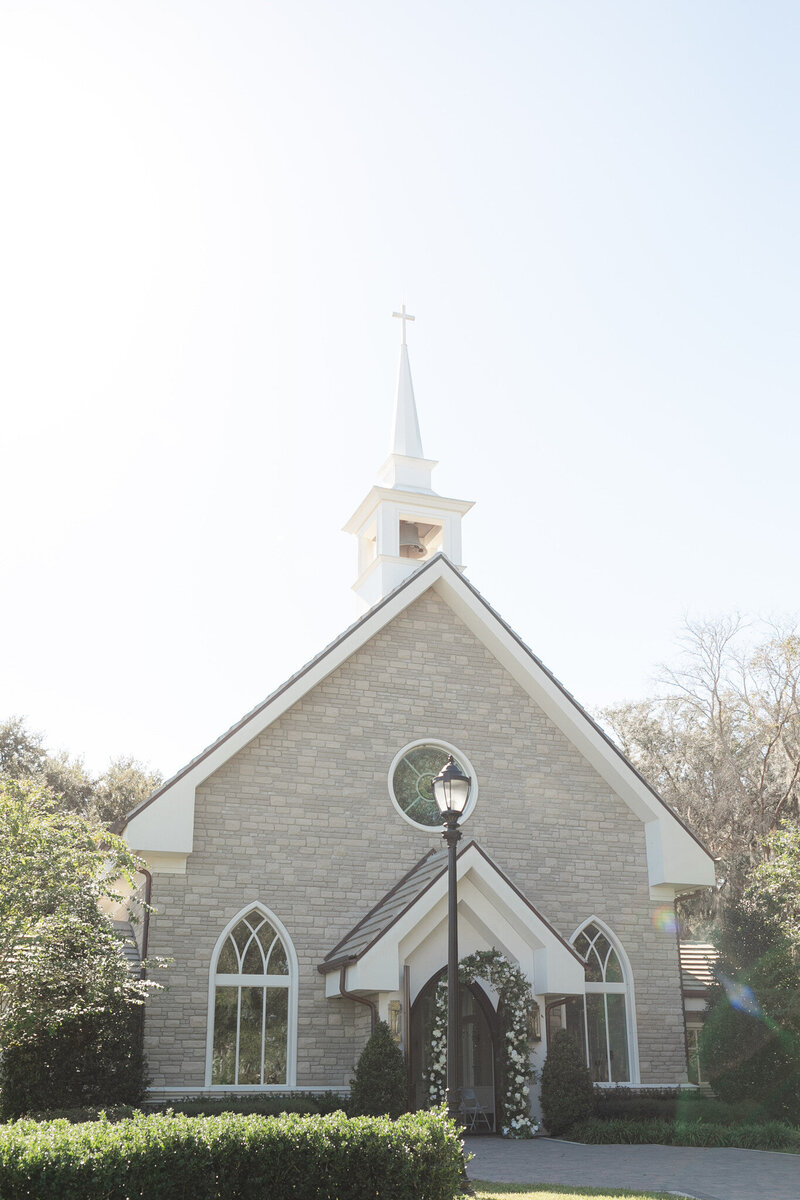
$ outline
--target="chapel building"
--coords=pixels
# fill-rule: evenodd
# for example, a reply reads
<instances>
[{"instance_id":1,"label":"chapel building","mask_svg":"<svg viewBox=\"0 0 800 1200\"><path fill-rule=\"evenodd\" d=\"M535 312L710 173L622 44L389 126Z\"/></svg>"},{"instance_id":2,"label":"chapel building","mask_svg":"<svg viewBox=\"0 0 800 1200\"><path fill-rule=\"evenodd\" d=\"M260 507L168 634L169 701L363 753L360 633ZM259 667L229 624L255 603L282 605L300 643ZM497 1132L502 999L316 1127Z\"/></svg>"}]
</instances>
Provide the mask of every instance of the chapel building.
<instances>
[{"instance_id":1,"label":"chapel building","mask_svg":"<svg viewBox=\"0 0 800 1200\"><path fill-rule=\"evenodd\" d=\"M344 528L358 540L357 590L367 608L361 619L175 775L125 820L126 842L146 860L152 914L136 927L140 952L171 959L166 986L147 1003L144 1034L153 1100L208 1094L326 1089L346 1090L376 1014L388 1021L406 1055L410 1105L424 1106L435 988L447 963L447 861L430 784L450 753L472 782L458 857L459 955L497 949L529 979L540 1011L533 1032L532 1066L541 1069L553 1029L564 1025L577 1036L596 1083L663 1087L687 1082L687 1045L674 905L677 895L715 884L711 854L467 578L462 565L461 522L472 503L438 495L431 486L435 463L423 454L406 341L405 309L392 449L372 488ZM460 1081L492 1115L497 1112L500 1041L497 992L478 979L461 993Z\"/></svg>"}]
</instances>

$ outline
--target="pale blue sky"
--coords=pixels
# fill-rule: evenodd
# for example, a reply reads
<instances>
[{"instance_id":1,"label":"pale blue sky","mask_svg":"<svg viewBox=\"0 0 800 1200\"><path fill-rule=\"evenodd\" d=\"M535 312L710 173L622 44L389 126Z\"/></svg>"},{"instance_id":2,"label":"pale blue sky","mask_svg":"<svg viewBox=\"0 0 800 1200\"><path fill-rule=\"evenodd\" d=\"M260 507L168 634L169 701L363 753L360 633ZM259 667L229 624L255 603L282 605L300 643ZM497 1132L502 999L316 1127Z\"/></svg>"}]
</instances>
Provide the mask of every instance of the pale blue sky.
<instances>
[{"instance_id":1,"label":"pale blue sky","mask_svg":"<svg viewBox=\"0 0 800 1200\"><path fill-rule=\"evenodd\" d=\"M408 337L422 432L438 491L478 502L463 524L469 578L589 708L645 693L657 663L670 655L683 614L795 614L800 608L797 546L800 8L794 3L679 2L357 3L0 0L0 153L5 175L0 197L3 443L3 658L0 715L21 712L47 739L101 769L110 756L129 751L171 773L354 619L355 548L341 530L388 451L402 299L418 318Z\"/></svg>"}]
</instances>

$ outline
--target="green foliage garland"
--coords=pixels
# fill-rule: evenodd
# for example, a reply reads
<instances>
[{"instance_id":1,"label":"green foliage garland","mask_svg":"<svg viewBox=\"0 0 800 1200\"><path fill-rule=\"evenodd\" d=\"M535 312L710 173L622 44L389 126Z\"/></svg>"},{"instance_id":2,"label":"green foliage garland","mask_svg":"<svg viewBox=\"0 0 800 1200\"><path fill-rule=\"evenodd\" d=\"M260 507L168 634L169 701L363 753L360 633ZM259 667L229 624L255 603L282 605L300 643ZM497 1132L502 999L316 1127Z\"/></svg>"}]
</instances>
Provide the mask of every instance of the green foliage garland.
<instances>
[{"instance_id":1,"label":"green foliage garland","mask_svg":"<svg viewBox=\"0 0 800 1200\"><path fill-rule=\"evenodd\" d=\"M461 960L459 964L459 982L467 986L477 979L485 979L499 994L499 1008L502 1020L502 1044L500 1062L502 1089L502 1133L504 1137L531 1138L539 1128L530 1115L530 1084L535 1076L530 1064L530 1042L533 1012L538 1008L529 983L518 966L510 963L498 950L480 951ZM431 1107L444 1103L446 1091L447 985L446 979L437 986L431 1050L431 1066L427 1075L428 1089Z\"/></svg>"}]
</instances>

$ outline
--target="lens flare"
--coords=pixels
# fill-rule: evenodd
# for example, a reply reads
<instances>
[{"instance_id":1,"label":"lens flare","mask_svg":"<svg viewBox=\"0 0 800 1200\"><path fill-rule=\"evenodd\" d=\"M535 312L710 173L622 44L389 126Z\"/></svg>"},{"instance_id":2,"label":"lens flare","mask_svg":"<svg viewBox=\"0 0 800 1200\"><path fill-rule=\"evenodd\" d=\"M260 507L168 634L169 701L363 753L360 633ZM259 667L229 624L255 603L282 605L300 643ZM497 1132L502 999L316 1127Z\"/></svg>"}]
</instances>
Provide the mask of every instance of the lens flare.
<instances>
[{"instance_id":1,"label":"lens flare","mask_svg":"<svg viewBox=\"0 0 800 1200\"><path fill-rule=\"evenodd\" d=\"M674 911L671 907L664 905L656 909L652 915L652 923L655 929L665 933L675 933L678 927Z\"/></svg>"},{"instance_id":2,"label":"lens flare","mask_svg":"<svg viewBox=\"0 0 800 1200\"><path fill-rule=\"evenodd\" d=\"M724 976L720 976L720 981L725 990L728 1000L732 1007L751 1016L761 1018L763 1013L752 989L746 985L730 979Z\"/></svg>"}]
</instances>

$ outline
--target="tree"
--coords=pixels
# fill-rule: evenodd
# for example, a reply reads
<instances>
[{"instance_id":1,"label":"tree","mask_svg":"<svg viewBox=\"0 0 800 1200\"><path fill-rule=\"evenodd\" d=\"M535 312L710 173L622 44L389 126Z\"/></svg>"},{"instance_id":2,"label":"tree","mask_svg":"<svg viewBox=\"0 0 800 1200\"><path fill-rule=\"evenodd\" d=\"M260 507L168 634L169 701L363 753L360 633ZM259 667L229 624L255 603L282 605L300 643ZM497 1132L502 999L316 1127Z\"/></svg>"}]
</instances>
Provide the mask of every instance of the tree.
<instances>
[{"instance_id":1,"label":"tree","mask_svg":"<svg viewBox=\"0 0 800 1200\"><path fill-rule=\"evenodd\" d=\"M754 883L749 886L742 897L730 900L722 915L718 939L720 957L717 966L718 982L712 990L707 1018L701 1035L700 1049L712 1087L721 1100L731 1103L751 1102L770 1117L796 1123L800 1120L800 957L781 928L773 900Z\"/></svg>"},{"instance_id":2,"label":"tree","mask_svg":"<svg viewBox=\"0 0 800 1200\"><path fill-rule=\"evenodd\" d=\"M0 776L12 779L30 778L41 774L47 753L42 744L42 736L28 731L21 716L13 716L0 724Z\"/></svg>"},{"instance_id":3,"label":"tree","mask_svg":"<svg viewBox=\"0 0 800 1200\"><path fill-rule=\"evenodd\" d=\"M800 825L787 821L766 839L765 847L768 858L757 865L753 873L754 887L770 900L778 924L783 934L793 946L795 955L800 963Z\"/></svg>"},{"instance_id":4,"label":"tree","mask_svg":"<svg viewBox=\"0 0 800 1200\"><path fill-rule=\"evenodd\" d=\"M144 1064L138 1030L141 1005L155 984L131 974L121 942L100 906L101 898L124 899L114 891L115 880L131 878L140 865L121 840L73 813L64 812L46 786L28 780L0 779L0 1087L3 1115L13 1117L30 1108L128 1102L137 1099L144 1087Z\"/></svg>"},{"instance_id":5,"label":"tree","mask_svg":"<svg viewBox=\"0 0 800 1200\"><path fill-rule=\"evenodd\" d=\"M125 756L112 760L104 773L94 779L86 770L81 758L71 759L66 752L50 752L44 747L42 734L28 731L22 718L15 716L0 724L0 779L32 780L49 789L64 810L79 814L92 821L112 826L152 793L162 783L162 776L131 756Z\"/></svg>"},{"instance_id":6,"label":"tree","mask_svg":"<svg viewBox=\"0 0 800 1200\"><path fill-rule=\"evenodd\" d=\"M405 1059L393 1038L387 1022L379 1021L360 1056L351 1085L349 1112L353 1115L387 1115L394 1118L407 1111Z\"/></svg>"},{"instance_id":7,"label":"tree","mask_svg":"<svg viewBox=\"0 0 800 1200\"><path fill-rule=\"evenodd\" d=\"M114 891L115 880L131 878L140 865L121 840L75 814L65 813L47 789L30 781L0 780L0 1049L5 1073L10 1059L36 1043L91 1017L126 1021L157 984L132 976L120 940L100 907L101 898L124 899Z\"/></svg>"},{"instance_id":8,"label":"tree","mask_svg":"<svg viewBox=\"0 0 800 1200\"><path fill-rule=\"evenodd\" d=\"M713 622L687 623L683 642L684 660L676 667L664 669L663 680L667 690L662 695L608 709L602 714L627 757L721 860L721 897L742 895L751 866L768 857L767 841L787 816L796 818L800 807L800 636L795 630L771 627L767 637L755 645L744 645L744 626L736 617Z\"/></svg>"},{"instance_id":9,"label":"tree","mask_svg":"<svg viewBox=\"0 0 800 1200\"><path fill-rule=\"evenodd\" d=\"M110 827L126 815L140 803L148 798L162 784L163 778L159 772L150 770L146 765L130 756L124 756L111 761L108 768L95 782L90 808L95 819Z\"/></svg>"}]
</instances>

